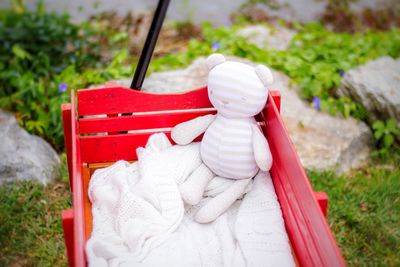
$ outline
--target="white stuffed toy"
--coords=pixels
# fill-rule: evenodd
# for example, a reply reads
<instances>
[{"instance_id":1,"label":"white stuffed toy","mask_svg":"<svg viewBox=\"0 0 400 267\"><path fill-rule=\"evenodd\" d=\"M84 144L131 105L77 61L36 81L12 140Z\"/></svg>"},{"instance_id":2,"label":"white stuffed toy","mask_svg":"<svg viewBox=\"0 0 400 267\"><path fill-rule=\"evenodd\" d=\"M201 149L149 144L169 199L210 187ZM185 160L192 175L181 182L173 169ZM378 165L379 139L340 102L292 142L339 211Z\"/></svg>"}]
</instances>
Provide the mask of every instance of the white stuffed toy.
<instances>
[{"instance_id":1,"label":"white stuffed toy","mask_svg":"<svg viewBox=\"0 0 400 267\"><path fill-rule=\"evenodd\" d=\"M186 122L179 124L172 129L171 137L179 146L188 144L205 131L200 147L203 164L193 172L186 182L181 185L180 190L183 200L187 203L193 205L199 203L208 184L215 177L229 178L235 180L226 190L213 198L200 209L195 217L196 222L205 223L213 221L224 212L239 198L244 194L251 180L259 170L269 171L272 164L272 158L267 140L256 123L254 116L260 112L266 104L268 93L268 87L273 81L272 73L267 67L260 65L253 67L240 62L226 61L222 54L213 54L206 60L210 71L208 77L208 94L211 102L217 110L217 114L202 116Z\"/></svg>"}]
</instances>

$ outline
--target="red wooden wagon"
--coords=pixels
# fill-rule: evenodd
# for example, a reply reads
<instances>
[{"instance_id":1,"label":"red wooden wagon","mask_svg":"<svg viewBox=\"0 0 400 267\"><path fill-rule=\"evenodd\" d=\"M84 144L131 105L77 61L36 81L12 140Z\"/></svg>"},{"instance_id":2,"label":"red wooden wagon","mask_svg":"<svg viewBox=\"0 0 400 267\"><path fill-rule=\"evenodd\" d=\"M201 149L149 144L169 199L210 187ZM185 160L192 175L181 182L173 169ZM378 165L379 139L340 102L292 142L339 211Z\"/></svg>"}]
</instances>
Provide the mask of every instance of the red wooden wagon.
<instances>
[{"instance_id":1,"label":"red wooden wagon","mask_svg":"<svg viewBox=\"0 0 400 267\"><path fill-rule=\"evenodd\" d=\"M71 94L71 104L62 104L62 111L65 141L73 203L73 208L62 212L63 225L68 259L70 266L80 267L88 265L85 253L85 244L90 236L92 227L91 204L88 198L88 186L91 175L97 168L108 166L118 160L137 161L136 148L145 145L150 135L157 132L164 132L169 136L171 128L177 124L194 118L198 116L216 113L208 99L207 87L186 93L163 95L140 92L114 85L102 88L79 90L76 98L73 90ZM256 117L268 141L274 162L270 171L282 212L295 259L299 266L346 266L325 218L327 210L328 200L324 192L314 192L310 184L288 135L279 113L281 101L279 92L271 91L265 109ZM141 87L167 8L169 0L160 0L131 86L137 89Z\"/></svg>"},{"instance_id":2,"label":"red wooden wagon","mask_svg":"<svg viewBox=\"0 0 400 267\"><path fill-rule=\"evenodd\" d=\"M86 266L85 243L90 236L92 224L91 215L91 205L87 195L88 184L91 174L98 168L108 166L118 160L136 161L137 157L135 151L138 146L144 146L151 133L164 132L169 136L170 128L181 122L203 115L216 113L209 101L206 87L186 93L168 95L145 93L121 87L106 87L105 88L78 90L76 99L73 91L71 95L71 103L62 105L65 140L70 178L71 189L73 193L73 208L62 212L65 241L70 266ZM271 175L282 211L287 231L297 263L301 266L345 266L344 261L325 218L328 202L326 194L322 192L314 192L295 151L279 113L281 103L279 92L271 91L266 107L257 117L270 146L273 159Z\"/></svg>"}]
</instances>

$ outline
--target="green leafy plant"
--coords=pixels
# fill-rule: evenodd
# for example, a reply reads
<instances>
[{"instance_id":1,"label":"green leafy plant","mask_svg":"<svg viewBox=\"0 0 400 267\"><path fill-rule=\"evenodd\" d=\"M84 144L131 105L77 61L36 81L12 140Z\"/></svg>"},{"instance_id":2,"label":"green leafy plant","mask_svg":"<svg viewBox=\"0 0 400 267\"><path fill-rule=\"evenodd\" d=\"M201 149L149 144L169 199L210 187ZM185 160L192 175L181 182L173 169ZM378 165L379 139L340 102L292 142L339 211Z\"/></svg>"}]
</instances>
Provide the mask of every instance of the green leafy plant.
<instances>
[{"instance_id":1,"label":"green leafy plant","mask_svg":"<svg viewBox=\"0 0 400 267\"><path fill-rule=\"evenodd\" d=\"M361 120L365 119L367 113L363 107L347 98L338 98L335 94L335 89L340 86L341 78L347 70L375 58L386 55L394 57L400 56L400 29L395 29L385 32L371 32L353 34L345 33L338 33L327 30L322 25L314 23L305 25L295 25L298 32L293 39L287 51L278 51L270 49L263 49L251 44L244 38L235 34L243 25L232 25L228 27L215 28L209 23L203 23L202 28L202 40L195 39L190 42L187 51L183 53L167 55L152 62L150 70L163 70L175 67L180 67L188 64L199 56L206 56L213 52L218 52L245 58L257 62L262 63L287 74L300 88L302 97L309 101L317 97L321 100L319 108L333 114L339 113L345 116L352 116Z\"/></svg>"},{"instance_id":2,"label":"green leafy plant","mask_svg":"<svg viewBox=\"0 0 400 267\"><path fill-rule=\"evenodd\" d=\"M400 138L400 129L397 125L397 123L394 119L390 119L385 122L380 120L379 120L373 123L372 127L374 131L374 136L380 150L384 152L388 151L391 147L395 145L396 139L396 138Z\"/></svg>"},{"instance_id":3,"label":"green leafy plant","mask_svg":"<svg viewBox=\"0 0 400 267\"><path fill-rule=\"evenodd\" d=\"M0 108L7 109L16 112L18 120L28 131L46 138L58 150L63 150L63 142L61 118L59 107L62 102L69 102L69 89L84 88L92 84L100 84L107 80L131 76L135 68L127 63L130 55L127 49L122 49L118 52L113 52L120 45L127 47L128 35L116 29L104 29L103 21L94 21L77 25L70 23L67 15L59 15L46 13L42 4L35 12L28 12L23 8L18 8L18 12L0 12L0 38L5 43L0 48ZM298 31L287 50L281 51L260 48L248 42L245 38L238 36L237 31L246 24L242 22L218 28L213 27L210 23L203 23L197 38L192 38L184 52L170 53L154 59L151 63L148 73L186 66L198 57L217 52L244 58L267 65L288 75L299 86L302 97L308 101L318 100L315 107L331 113L354 117L363 120L366 116L366 111L358 104L347 98L338 98L335 94L336 87L340 86L341 76L348 70L371 59L386 55L394 57L400 56L400 29L395 29L385 32L368 32L352 34L331 32L319 24L291 25ZM102 62L103 51L107 51L106 61Z\"/></svg>"},{"instance_id":4,"label":"green leafy plant","mask_svg":"<svg viewBox=\"0 0 400 267\"><path fill-rule=\"evenodd\" d=\"M94 66L99 59L97 44L90 41L90 38L93 33L85 24L75 25L69 22L69 16L50 13L46 13L39 7L35 12L25 12L21 13L9 12L3 13L0 17L0 38L2 41L2 46L0 46L0 58L2 74L0 84L5 90L8 93L15 91L15 78L18 79L21 74L29 71L33 73L35 77L48 77L53 73L60 73L62 69L71 64L77 65L79 67L90 66Z\"/></svg>"},{"instance_id":5,"label":"green leafy plant","mask_svg":"<svg viewBox=\"0 0 400 267\"><path fill-rule=\"evenodd\" d=\"M22 8L23 3L19 3L17 11L8 11L0 13L0 38L2 42L0 49L0 108L16 112L18 122L31 133L39 135L46 139L60 152L63 148L63 135L60 108L61 103L69 101L69 90L73 88L84 88L91 84L100 84L107 80L126 75L126 71L131 71L131 67L126 65L127 51L123 50L115 54L107 65L102 63L100 56L101 49L97 41L102 38L101 28L89 23L73 24L69 21L68 15L61 15L45 12L44 5L39 2L37 10L33 12L29 12ZM109 41L113 46L125 38L115 33L109 35ZM108 54L112 54L111 50Z\"/></svg>"}]
</instances>

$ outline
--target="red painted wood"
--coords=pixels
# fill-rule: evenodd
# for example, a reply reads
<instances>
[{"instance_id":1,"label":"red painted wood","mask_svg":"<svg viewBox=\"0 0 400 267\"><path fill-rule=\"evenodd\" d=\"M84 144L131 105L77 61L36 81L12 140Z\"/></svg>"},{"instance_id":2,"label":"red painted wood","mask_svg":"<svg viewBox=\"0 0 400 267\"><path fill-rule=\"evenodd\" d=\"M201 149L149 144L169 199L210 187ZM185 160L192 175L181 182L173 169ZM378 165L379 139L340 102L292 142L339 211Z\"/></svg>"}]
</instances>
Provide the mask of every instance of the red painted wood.
<instances>
[{"instance_id":1,"label":"red painted wood","mask_svg":"<svg viewBox=\"0 0 400 267\"><path fill-rule=\"evenodd\" d=\"M263 112L266 119L265 124L265 133L269 142L272 155L274 161L271 172L277 195L280 202L287 230L293 247L300 264L303 266L345 266L345 263L315 197L311 186L293 146L271 95L270 94L267 107Z\"/></svg>"},{"instance_id":2,"label":"red painted wood","mask_svg":"<svg viewBox=\"0 0 400 267\"><path fill-rule=\"evenodd\" d=\"M142 114L136 115L115 117L99 118L84 118L79 120L80 134L89 134L107 132L114 132L133 130L160 128L170 128L182 122L190 120L199 116L216 113L215 111L207 110L194 110L196 111L184 112L178 112L180 113L173 112L158 114Z\"/></svg>"},{"instance_id":3,"label":"red painted wood","mask_svg":"<svg viewBox=\"0 0 400 267\"><path fill-rule=\"evenodd\" d=\"M73 267L74 265L74 247L75 243L73 238L74 234L73 227L73 212L72 208L67 210L63 210L61 215L62 219L63 229L64 233L64 237L67 255L69 266Z\"/></svg>"},{"instance_id":4,"label":"red painted wood","mask_svg":"<svg viewBox=\"0 0 400 267\"><path fill-rule=\"evenodd\" d=\"M154 131L147 133L128 134L120 135L91 136L84 136L80 138L81 146L81 151L82 161L87 163L104 162L108 162L120 160L137 160L136 148L140 147L144 147L148 140L149 136L156 132L164 132L170 139L170 133L167 131Z\"/></svg>"},{"instance_id":5,"label":"red painted wood","mask_svg":"<svg viewBox=\"0 0 400 267\"><path fill-rule=\"evenodd\" d=\"M156 111L178 109L190 109L211 107L211 104L208 98L207 90L197 90L186 93L172 94L167 95L163 94L146 93L122 87L110 87L106 88L87 89L78 91L78 112L79 116L102 114L127 113L140 112Z\"/></svg>"},{"instance_id":6,"label":"red painted wood","mask_svg":"<svg viewBox=\"0 0 400 267\"><path fill-rule=\"evenodd\" d=\"M279 114L280 97L279 93L271 91L266 109L257 118L264 120L264 132L267 136L274 159L271 174L284 218L287 231L300 266L346 266L335 242L309 182L295 151ZM115 161L119 159L132 160L136 159L135 149L139 146L143 146L151 133L117 134L118 130L124 130L121 125L114 126L113 123L129 122L134 127L140 128L153 127L159 127L166 125L161 116L151 118L158 121L147 122L142 116L142 121L138 119L137 123L140 127L133 123L133 116L113 118L111 117L100 120L99 124L107 124L112 126L95 125L99 119L82 118L79 127L76 119L74 95L71 96L71 105L72 175L74 187L73 197L74 213L74 258L75 266L85 266L87 262L84 253L85 240L89 237L83 233L86 227L83 205L87 192L83 192L82 177L82 163ZM132 91L126 88L115 87L102 89L91 89L79 91L79 115L110 114L182 109L203 108L210 107L206 87L186 94L158 95ZM89 132L98 130L116 133L112 135L96 136L79 136L78 133ZM172 125L176 122L173 118Z\"/></svg>"},{"instance_id":7,"label":"red painted wood","mask_svg":"<svg viewBox=\"0 0 400 267\"><path fill-rule=\"evenodd\" d=\"M114 118L118 117L118 114L107 114L107 118ZM83 134L86 133L82 131L82 127L81 124L82 118L81 120L80 118L79 123L80 134ZM109 131L104 131L107 132L109 134L118 134L118 132L110 131L112 129L107 130Z\"/></svg>"},{"instance_id":8,"label":"red painted wood","mask_svg":"<svg viewBox=\"0 0 400 267\"><path fill-rule=\"evenodd\" d=\"M276 178L278 175L275 168L273 168L269 171L273 180L275 192L276 192L282 212L285 224L286 230L297 259L301 266L314 266L312 263L312 259L306 245L300 245L305 244L304 237L301 230L301 226L298 225L295 211L292 210L292 206L293 196L292 192L288 192L285 188L280 179Z\"/></svg>"},{"instance_id":9,"label":"red painted wood","mask_svg":"<svg viewBox=\"0 0 400 267\"><path fill-rule=\"evenodd\" d=\"M326 192L315 192L315 196L318 202L322 212L324 214L325 218L327 217L328 205L328 196Z\"/></svg>"},{"instance_id":10,"label":"red painted wood","mask_svg":"<svg viewBox=\"0 0 400 267\"><path fill-rule=\"evenodd\" d=\"M276 107L279 113L280 113L281 101L281 94L279 90L271 90L270 93L270 95L274 101Z\"/></svg>"},{"instance_id":11,"label":"red painted wood","mask_svg":"<svg viewBox=\"0 0 400 267\"><path fill-rule=\"evenodd\" d=\"M72 177L72 144L71 140L72 136L71 129L71 104L62 104L61 107L62 113L62 117L64 133L64 140L65 146L68 165L69 178L70 177ZM72 181L72 179L70 179L70 187L71 191L73 190Z\"/></svg>"},{"instance_id":12,"label":"red painted wood","mask_svg":"<svg viewBox=\"0 0 400 267\"><path fill-rule=\"evenodd\" d=\"M74 233L74 241L76 245L74 247L74 257L73 259L75 267L83 267L87 265L85 253L84 251L86 239L87 239L84 233L85 225L86 223L84 219L84 196L86 196L87 192L83 192L82 170L82 166L80 145L79 132L77 118L76 113L75 98L74 91L71 91L71 128L72 158L73 185L74 189L73 194L73 215L74 219L73 223Z\"/></svg>"}]
</instances>

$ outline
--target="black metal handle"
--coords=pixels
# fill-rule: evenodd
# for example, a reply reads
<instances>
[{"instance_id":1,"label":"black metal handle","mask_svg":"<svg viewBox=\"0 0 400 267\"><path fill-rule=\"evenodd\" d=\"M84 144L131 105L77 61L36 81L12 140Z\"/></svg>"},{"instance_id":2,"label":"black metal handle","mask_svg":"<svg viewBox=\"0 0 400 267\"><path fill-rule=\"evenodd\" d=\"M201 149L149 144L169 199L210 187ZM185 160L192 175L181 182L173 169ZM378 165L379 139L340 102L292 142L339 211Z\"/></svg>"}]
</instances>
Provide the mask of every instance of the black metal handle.
<instances>
[{"instance_id":1,"label":"black metal handle","mask_svg":"<svg viewBox=\"0 0 400 267\"><path fill-rule=\"evenodd\" d=\"M131 84L130 88L136 90L140 90L143 84L144 79L152 56L158 37L160 31L167 11L170 0L159 0L148 34L140 56L136 70Z\"/></svg>"}]
</instances>

